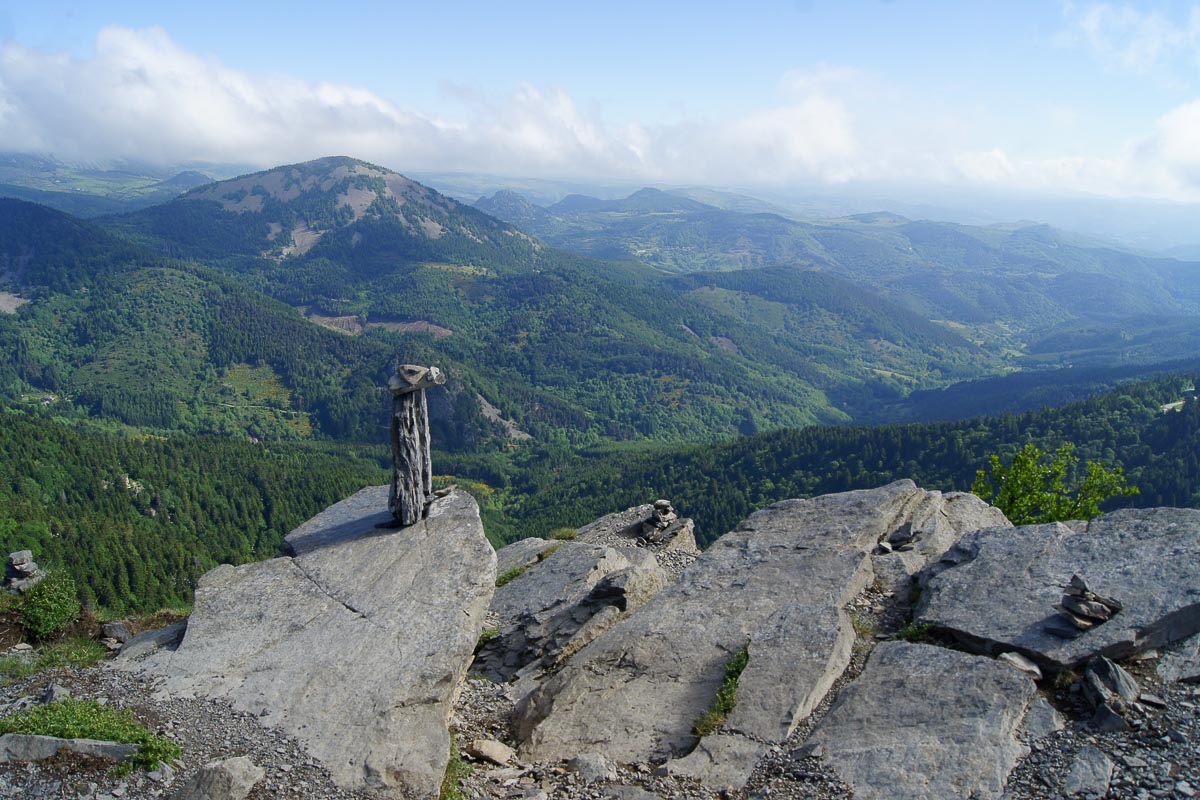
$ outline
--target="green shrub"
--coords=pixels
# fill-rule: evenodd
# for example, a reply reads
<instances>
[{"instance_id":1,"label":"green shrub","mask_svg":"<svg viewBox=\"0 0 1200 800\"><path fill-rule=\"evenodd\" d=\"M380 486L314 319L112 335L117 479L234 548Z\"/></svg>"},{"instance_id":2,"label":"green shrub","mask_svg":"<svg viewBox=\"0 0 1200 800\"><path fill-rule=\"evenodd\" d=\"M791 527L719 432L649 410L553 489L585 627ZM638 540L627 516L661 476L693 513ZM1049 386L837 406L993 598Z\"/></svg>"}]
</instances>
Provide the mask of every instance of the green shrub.
<instances>
[{"instance_id":1,"label":"green shrub","mask_svg":"<svg viewBox=\"0 0 1200 800\"><path fill-rule=\"evenodd\" d=\"M547 538L552 540L569 541L576 539L576 531L574 528L566 527L560 527L553 530L549 533Z\"/></svg>"},{"instance_id":2,"label":"green shrub","mask_svg":"<svg viewBox=\"0 0 1200 800\"><path fill-rule=\"evenodd\" d=\"M1122 467L1107 468L1097 462L1086 462L1084 477L1072 489L1068 480L1079 460L1074 454L1074 444L1067 442L1051 455L1032 443L1026 444L1005 466L998 455L989 456L989 470L979 469L970 491L982 499L998 507L1014 525L1022 525L1082 519L1089 521L1100 514L1100 503L1114 497L1125 497L1139 494L1139 488L1126 485L1126 478Z\"/></svg>"},{"instance_id":3,"label":"green shrub","mask_svg":"<svg viewBox=\"0 0 1200 800\"><path fill-rule=\"evenodd\" d=\"M706 736L717 730L736 706L738 684L740 676L748 664L750 657L747 643L726 661L724 678L712 705L694 724L693 731L698 736Z\"/></svg>"},{"instance_id":4,"label":"green shrub","mask_svg":"<svg viewBox=\"0 0 1200 800\"><path fill-rule=\"evenodd\" d=\"M66 700L37 706L0 719L0 734L14 733L51 736L63 738L85 738L139 745L139 751L131 758L131 762L146 769L153 769L161 762L177 759L181 753L179 746L165 738L153 735L146 727L136 722L129 710L117 710L90 700Z\"/></svg>"},{"instance_id":5,"label":"green shrub","mask_svg":"<svg viewBox=\"0 0 1200 800\"><path fill-rule=\"evenodd\" d=\"M24 594L20 603L19 612L22 624L28 633L35 639L45 639L62 632L71 623L77 619L82 609L77 596L77 588L73 579L66 572L55 570L47 573L43 580Z\"/></svg>"}]
</instances>

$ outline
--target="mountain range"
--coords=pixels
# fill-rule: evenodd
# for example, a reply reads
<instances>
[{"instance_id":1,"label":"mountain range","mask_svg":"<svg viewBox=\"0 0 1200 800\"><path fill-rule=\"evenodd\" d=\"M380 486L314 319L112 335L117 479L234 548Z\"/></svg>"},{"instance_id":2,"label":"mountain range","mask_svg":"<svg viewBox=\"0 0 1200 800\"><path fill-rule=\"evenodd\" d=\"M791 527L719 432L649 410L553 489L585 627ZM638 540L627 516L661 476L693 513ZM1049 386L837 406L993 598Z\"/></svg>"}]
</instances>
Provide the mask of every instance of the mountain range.
<instances>
[{"instance_id":1,"label":"mountain range","mask_svg":"<svg viewBox=\"0 0 1200 800\"><path fill-rule=\"evenodd\" d=\"M564 253L510 225L382 168L346 158L329 158L198 187L163 205L85 222L41 207L6 200L0 224L7 291L33 300L0 320L0 331L20 356L10 368L9 394L59 393L92 411L128 422L190 431L243 429L259 438L319 434L368 440L381 419L380 387L391 362L437 360L456 376L449 401L459 431L446 439L474 443L497 432L479 419L483 401L544 442L559 434L576 443L632 439L708 441L752 430L846 421L877 400L988 373L999 361L973 343L834 274L789 265L728 275L672 276L633 261L600 261Z\"/></svg>"},{"instance_id":2,"label":"mountain range","mask_svg":"<svg viewBox=\"0 0 1200 800\"><path fill-rule=\"evenodd\" d=\"M835 274L862 285L928 319L940 320L978 342L989 342L1020 355L1023 366L1058 366L1069 363L1106 364L1119 359L1145 361L1193 351L1200 343L1192 322L1200 310L1200 264L1124 250L1102 241L1031 223L981 227L906 218L886 211L818 221L802 221L771 213L747 213L723 208L647 187L617 201L573 195L542 209L510 190L477 200L476 207L513 223L555 246L593 257L638 260L668 272L735 271L770 265L798 265Z\"/></svg>"}]
</instances>

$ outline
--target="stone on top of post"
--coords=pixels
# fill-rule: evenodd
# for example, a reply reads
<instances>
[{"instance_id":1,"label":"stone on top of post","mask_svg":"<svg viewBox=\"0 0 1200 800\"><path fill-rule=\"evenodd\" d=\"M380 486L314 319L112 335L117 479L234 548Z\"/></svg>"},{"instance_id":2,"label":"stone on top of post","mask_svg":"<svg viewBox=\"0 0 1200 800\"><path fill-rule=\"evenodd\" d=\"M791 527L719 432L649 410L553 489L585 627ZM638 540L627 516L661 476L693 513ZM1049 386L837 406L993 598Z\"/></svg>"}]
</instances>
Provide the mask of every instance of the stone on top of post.
<instances>
[{"instance_id":1,"label":"stone on top of post","mask_svg":"<svg viewBox=\"0 0 1200 800\"><path fill-rule=\"evenodd\" d=\"M398 526L408 526L424 518L426 508L432 497L432 476L427 405L424 390L429 387L444 384L445 377L441 370L434 366L400 365L388 381L388 388L394 397L390 427L390 438L393 460L393 477L389 495L389 508Z\"/></svg>"}]
</instances>

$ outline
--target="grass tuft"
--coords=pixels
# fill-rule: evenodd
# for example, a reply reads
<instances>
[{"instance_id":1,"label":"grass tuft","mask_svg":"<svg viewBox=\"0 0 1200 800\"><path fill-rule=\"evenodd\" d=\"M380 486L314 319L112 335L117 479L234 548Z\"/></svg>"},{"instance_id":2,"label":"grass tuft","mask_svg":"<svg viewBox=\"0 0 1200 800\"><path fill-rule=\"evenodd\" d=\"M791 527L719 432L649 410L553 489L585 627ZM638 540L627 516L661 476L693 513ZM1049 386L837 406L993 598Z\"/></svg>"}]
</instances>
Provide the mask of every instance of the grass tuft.
<instances>
[{"instance_id":1,"label":"grass tuft","mask_svg":"<svg viewBox=\"0 0 1200 800\"><path fill-rule=\"evenodd\" d=\"M516 566L506 571L498 576L495 582L496 588L502 587L523 575L527 568L526 566Z\"/></svg>"},{"instance_id":2,"label":"grass tuft","mask_svg":"<svg viewBox=\"0 0 1200 800\"><path fill-rule=\"evenodd\" d=\"M474 650L476 654L480 652L487 643L500 634L500 628L496 627L486 627L481 631Z\"/></svg>"},{"instance_id":3,"label":"grass tuft","mask_svg":"<svg viewBox=\"0 0 1200 800\"><path fill-rule=\"evenodd\" d=\"M693 727L694 734L701 737L716 732L736 706L738 685L740 676L750 661L748 642L726 661L724 678L712 705L696 722Z\"/></svg>"},{"instance_id":4,"label":"grass tuft","mask_svg":"<svg viewBox=\"0 0 1200 800\"><path fill-rule=\"evenodd\" d=\"M933 624L925 623L909 622L900 628L895 634L895 638L901 640L912 643L917 643L924 642L933 628Z\"/></svg>"},{"instance_id":5,"label":"grass tuft","mask_svg":"<svg viewBox=\"0 0 1200 800\"><path fill-rule=\"evenodd\" d=\"M84 667L95 663L104 658L108 651L106 647L97 641L87 638L78 637L64 639L49 645L45 645L28 656L12 656L0 657L0 678L5 682L22 678L48 668L67 666Z\"/></svg>"},{"instance_id":6,"label":"grass tuft","mask_svg":"<svg viewBox=\"0 0 1200 800\"><path fill-rule=\"evenodd\" d=\"M869 639L875 635L876 629L867 617L857 611L850 611L850 617L852 626L858 636Z\"/></svg>"},{"instance_id":7,"label":"grass tuft","mask_svg":"<svg viewBox=\"0 0 1200 800\"><path fill-rule=\"evenodd\" d=\"M449 758L439 792L438 800L463 800L465 796L461 789L461 782L472 773L473 767L463 759L457 746L455 734L451 733L450 740Z\"/></svg>"}]
</instances>

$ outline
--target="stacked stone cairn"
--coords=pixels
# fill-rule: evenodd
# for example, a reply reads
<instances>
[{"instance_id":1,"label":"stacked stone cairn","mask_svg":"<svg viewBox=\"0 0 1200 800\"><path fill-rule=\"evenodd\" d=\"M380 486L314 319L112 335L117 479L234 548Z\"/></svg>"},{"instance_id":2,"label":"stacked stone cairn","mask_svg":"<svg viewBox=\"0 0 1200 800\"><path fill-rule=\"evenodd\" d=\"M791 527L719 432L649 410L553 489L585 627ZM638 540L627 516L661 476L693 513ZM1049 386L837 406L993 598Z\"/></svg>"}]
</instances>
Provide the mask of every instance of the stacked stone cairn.
<instances>
[{"instance_id":1,"label":"stacked stone cairn","mask_svg":"<svg viewBox=\"0 0 1200 800\"><path fill-rule=\"evenodd\" d=\"M666 538L668 529L679 518L671 502L665 499L659 499L654 504L654 508L651 517L641 524L641 539L649 544L658 544Z\"/></svg>"},{"instance_id":2,"label":"stacked stone cairn","mask_svg":"<svg viewBox=\"0 0 1200 800\"><path fill-rule=\"evenodd\" d=\"M1077 575L1072 575L1068 584L1064 587L1065 591L1060 604L1057 609L1064 618L1080 631L1086 631L1108 620L1122 609L1122 604L1117 600L1099 595L1090 590L1084 580Z\"/></svg>"},{"instance_id":3,"label":"stacked stone cairn","mask_svg":"<svg viewBox=\"0 0 1200 800\"><path fill-rule=\"evenodd\" d=\"M6 564L3 588L13 592L25 592L37 585L46 575L34 561L30 550L22 550L10 554Z\"/></svg>"}]
</instances>

